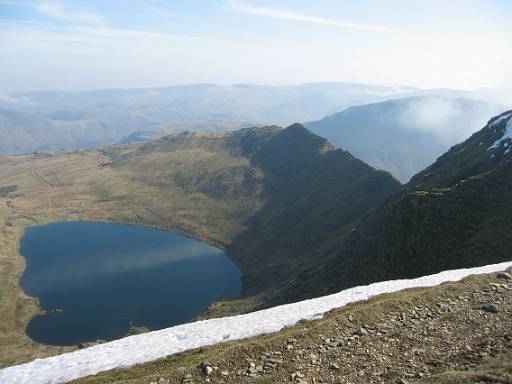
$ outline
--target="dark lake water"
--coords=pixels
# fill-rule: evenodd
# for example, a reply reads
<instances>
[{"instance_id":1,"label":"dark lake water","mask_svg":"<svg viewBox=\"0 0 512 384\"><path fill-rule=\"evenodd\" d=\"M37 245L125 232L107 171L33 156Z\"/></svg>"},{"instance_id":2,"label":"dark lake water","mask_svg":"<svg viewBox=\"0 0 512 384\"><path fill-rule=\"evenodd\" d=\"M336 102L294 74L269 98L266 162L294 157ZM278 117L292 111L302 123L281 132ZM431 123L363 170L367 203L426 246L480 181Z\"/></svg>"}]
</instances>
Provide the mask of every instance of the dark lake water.
<instances>
[{"instance_id":1,"label":"dark lake water","mask_svg":"<svg viewBox=\"0 0 512 384\"><path fill-rule=\"evenodd\" d=\"M132 326L144 326L153 330L187 322L219 298L237 297L241 290L241 275L235 264L219 249L174 233L133 226L85 222L59 222L27 229L21 240L21 253L27 261L27 267L19 283L26 293L40 299L40 305L48 313L32 317L26 332L35 341L55 345L68 345L97 340L112 340L125 336Z\"/></svg>"}]
</instances>

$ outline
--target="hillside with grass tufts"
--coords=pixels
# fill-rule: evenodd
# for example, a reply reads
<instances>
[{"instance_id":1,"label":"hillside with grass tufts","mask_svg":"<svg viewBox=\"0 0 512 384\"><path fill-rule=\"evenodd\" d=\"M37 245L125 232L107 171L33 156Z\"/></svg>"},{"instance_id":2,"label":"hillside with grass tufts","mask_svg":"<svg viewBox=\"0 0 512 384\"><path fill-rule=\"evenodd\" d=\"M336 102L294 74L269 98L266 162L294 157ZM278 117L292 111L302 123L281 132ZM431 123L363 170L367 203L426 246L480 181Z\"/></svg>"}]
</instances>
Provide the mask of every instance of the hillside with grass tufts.
<instances>
[{"instance_id":1,"label":"hillside with grass tufts","mask_svg":"<svg viewBox=\"0 0 512 384\"><path fill-rule=\"evenodd\" d=\"M216 315L245 312L268 304L266 297L284 281L290 281L324 260L311 256L311 250L326 247L335 239L345 237L365 214L399 189L400 184L387 173L376 170L344 151L335 149L324 139L296 124L284 129L275 126L251 128L223 134L199 133L180 133L149 142L109 147L100 150L55 152L33 155L0 157L0 199L3 254L0 263L4 285L1 305L2 321L0 336L0 364L7 365L35 357L57 353L66 349L38 345L23 333L28 320L39 311L36 299L25 296L17 282L25 266L17 248L25 227L61 220L104 221L154 227L178 232L224 249L240 268L243 275L243 297L211 309Z\"/></svg>"}]
</instances>

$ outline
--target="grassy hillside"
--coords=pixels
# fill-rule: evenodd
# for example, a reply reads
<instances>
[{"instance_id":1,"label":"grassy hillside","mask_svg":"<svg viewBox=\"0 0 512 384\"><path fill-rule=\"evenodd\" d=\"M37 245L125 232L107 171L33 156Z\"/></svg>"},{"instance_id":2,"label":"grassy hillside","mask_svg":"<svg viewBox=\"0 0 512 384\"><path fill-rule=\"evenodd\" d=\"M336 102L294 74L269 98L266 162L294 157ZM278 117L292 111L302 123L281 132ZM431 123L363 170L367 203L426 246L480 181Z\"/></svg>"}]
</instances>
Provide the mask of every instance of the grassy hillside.
<instances>
[{"instance_id":1,"label":"grassy hillside","mask_svg":"<svg viewBox=\"0 0 512 384\"><path fill-rule=\"evenodd\" d=\"M138 183L154 187L161 194L172 188L201 196L216 203L195 207L199 211L203 211L212 217L217 217L216 231L224 231L238 224L238 230L230 230L223 241L228 253L241 268L244 275L244 293L258 294L274 287L284 280L289 280L322 261L311 256L312 252L333 240L344 237L368 210L374 207L399 188L399 184L389 174L377 171L345 152L333 149L327 141L311 133L298 123L284 130L274 127L241 130L224 136L181 134L132 148L114 148L107 153L112 159L111 169L131 175L130 179ZM177 207L184 207L175 199L181 199L176 193L173 198ZM208 154L202 158L205 150Z\"/></svg>"},{"instance_id":2,"label":"grassy hillside","mask_svg":"<svg viewBox=\"0 0 512 384\"><path fill-rule=\"evenodd\" d=\"M1 302L0 361L4 365L61 352L57 349L34 344L23 334L23 327L38 308L34 299L25 297L16 283L23 269L23 259L19 256L17 246L24 227L51 221L76 219L120 222L152 226L181 232L225 249L244 273L244 298L213 306L207 316L224 315L330 293L347 287L387 279L418 276L446 269L480 265L509 260L512 247L512 185L510 139L505 139L512 113L494 119L482 130L452 149L403 187L387 173L373 169L347 152L336 150L325 140L297 124L283 130L275 126L245 129L227 134L184 133L168 136L153 142L111 147L96 151L79 151L0 158L0 206L2 214Z\"/></svg>"},{"instance_id":3,"label":"grassy hillside","mask_svg":"<svg viewBox=\"0 0 512 384\"><path fill-rule=\"evenodd\" d=\"M33 155L0 157L0 201L1 213L0 228L4 242L0 262L2 294L0 340L0 365L10 364L38 356L58 353L60 349L44 347L33 343L24 335L23 330L30 317L39 310L33 298L27 298L16 285L24 267L23 260L18 253L18 241L26 226L58 220L88 220L117 222L156 227L180 232L225 249L241 269L244 276L244 298L227 306L228 313L268 305L266 295L284 281L293 281L299 274L325 262L310 250L326 247L331 241L345 237L368 210L379 205L401 185L388 174L375 170L342 150L334 150L328 142L296 124L286 129L275 127L250 128L226 134L184 133L168 136L157 141L106 148L102 150L62 152Z\"/></svg>"},{"instance_id":4,"label":"grassy hillside","mask_svg":"<svg viewBox=\"0 0 512 384\"><path fill-rule=\"evenodd\" d=\"M305 274L294 284L285 286L284 290L298 298L308 294L313 296L350 286L355 283L365 283L399 277L412 277L447 269L474 266L510 260L512 245L512 160L510 151L511 139L501 140L510 124L512 114L508 112L491 120L484 128L440 157L437 162L417 175L382 206L365 217L354 232L345 240L326 252L329 262ZM318 284L318 276L324 276L323 284Z\"/></svg>"},{"instance_id":5,"label":"grassy hillside","mask_svg":"<svg viewBox=\"0 0 512 384\"><path fill-rule=\"evenodd\" d=\"M116 144L127 144L156 140L164 136L171 134L189 131L194 132L201 132L218 133L234 131L243 128L254 126L254 125L247 122L235 120L231 120L219 118L214 119L200 120L186 120L177 122L154 125L146 129L133 132L119 140Z\"/></svg>"}]
</instances>

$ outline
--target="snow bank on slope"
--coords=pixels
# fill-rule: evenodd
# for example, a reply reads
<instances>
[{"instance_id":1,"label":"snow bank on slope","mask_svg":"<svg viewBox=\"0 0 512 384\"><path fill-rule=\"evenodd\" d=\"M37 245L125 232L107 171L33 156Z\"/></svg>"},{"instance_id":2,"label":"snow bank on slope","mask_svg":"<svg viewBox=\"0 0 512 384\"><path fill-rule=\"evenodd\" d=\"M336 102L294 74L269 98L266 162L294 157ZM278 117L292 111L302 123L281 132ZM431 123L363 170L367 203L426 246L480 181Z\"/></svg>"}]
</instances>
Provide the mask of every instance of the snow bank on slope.
<instances>
[{"instance_id":1,"label":"snow bank on slope","mask_svg":"<svg viewBox=\"0 0 512 384\"><path fill-rule=\"evenodd\" d=\"M202 321L186 324L144 334L127 337L122 339L81 350L44 359L38 359L29 363L6 368L0 371L0 383L19 384L41 384L60 383L119 367L127 367L198 347L215 344L226 341L246 338L262 334L276 332L301 320L316 318L333 309L342 307L353 302L367 299L380 294L394 292L408 288L433 286L450 281L457 281L469 275L497 272L512 267L512 261L504 263L475 268L446 271L437 274L409 280L396 280L376 283L366 286L355 287L327 296L272 308L243 315Z\"/></svg>"},{"instance_id":2,"label":"snow bank on slope","mask_svg":"<svg viewBox=\"0 0 512 384\"><path fill-rule=\"evenodd\" d=\"M503 136L495 141L491 147L490 146L488 150L498 148L503 142L506 146L511 139L512 141L512 112L503 115L493 122L491 126L492 127L500 123L504 120L508 118L509 119L506 126Z\"/></svg>"}]
</instances>

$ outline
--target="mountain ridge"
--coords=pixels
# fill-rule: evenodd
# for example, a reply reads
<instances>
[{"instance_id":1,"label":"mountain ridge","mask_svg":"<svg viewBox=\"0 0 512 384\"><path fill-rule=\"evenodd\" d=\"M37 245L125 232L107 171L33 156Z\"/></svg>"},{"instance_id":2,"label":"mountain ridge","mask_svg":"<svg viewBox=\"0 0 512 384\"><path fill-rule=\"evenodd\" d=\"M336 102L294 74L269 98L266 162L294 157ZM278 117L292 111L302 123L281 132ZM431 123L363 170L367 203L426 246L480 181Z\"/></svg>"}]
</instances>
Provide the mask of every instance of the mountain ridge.
<instances>
[{"instance_id":1,"label":"mountain ridge","mask_svg":"<svg viewBox=\"0 0 512 384\"><path fill-rule=\"evenodd\" d=\"M56 348L33 343L24 332L26 324L40 309L35 298L27 297L19 288L18 282L25 264L17 246L25 227L64 220L94 221L138 225L178 232L223 249L243 272L244 296L221 307L230 313L248 311L266 303L266 296L284 281L297 279L301 273L325 261L321 254L312 255L312 250L325 248L333 239L346 237L367 211L381 204L387 197L400 188L400 183L386 172L378 171L344 151L335 149L324 139L310 132L298 124L284 129L274 126L249 128L222 134L185 132L166 136L155 141L106 147L98 150L59 151L19 156L0 156L0 228L3 253L0 259L0 273L7 270L0 292L5 292L0 304L0 365L18 363L32 356L46 356L57 353Z\"/></svg>"},{"instance_id":2,"label":"mountain ridge","mask_svg":"<svg viewBox=\"0 0 512 384\"><path fill-rule=\"evenodd\" d=\"M330 238L347 235L361 216L399 188L400 184L387 173L375 170L346 151L335 149L324 139L312 133L300 124L294 124L284 129L275 126L243 129L235 132L218 135L188 133L166 136L159 140L137 146L137 153L118 156L114 147L112 168L124 168L149 152L167 151L171 148L184 148L197 142L215 140L221 147L226 145L228 150L247 158L249 163L240 168L232 169L229 176L222 170L210 177L205 175L202 180L193 179L189 181L182 177L175 180L178 184L224 200L235 193L245 197L257 193L264 204L245 221L246 229L233 238L226 247L227 253L233 257L244 273L244 293L248 295L261 293L309 266L308 254ZM239 186L232 190L229 186L235 183ZM291 267L286 268L287 263L294 263ZM307 222L302 221L302 217L308 217ZM256 172L247 167L256 167Z\"/></svg>"},{"instance_id":3,"label":"mountain ridge","mask_svg":"<svg viewBox=\"0 0 512 384\"><path fill-rule=\"evenodd\" d=\"M504 137L508 122L504 119L495 126L488 126L451 150L404 187L388 173L377 170L343 150L334 148L325 140L298 124L282 129L276 126L249 128L222 134L186 132L167 136L151 142L114 146L92 151L72 151L0 158L0 206L5 218L1 226L4 242L10 245L0 263L7 263L12 290L0 304L3 313L10 314L20 305L27 320L39 310L35 302L14 289L24 263L15 246L25 226L59 220L86 220L143 225L179 232L223 248L244 273L244 296L236 301L219 303L210 315L239 313L328 294L352 286L405 277L413 277L452 268L486 264L506 260L512 245L512 196L511 156L505 153L505 144L489 149ZM27 342L22 322L8 316L2 326L10 337L0 339L10 352L0 348L0 361L20 361L36 352L47 355L55 352Z\"/></svg>"},{"instance_id":4,"label":"mountain ridge","mask_svg":"<svg viewBox=\"0 0 512 384\"><path fill-rule=\"evenodd\" d=\"M285 288L287 292L302 298L330 292L356 284L395 278L408 278L449 268L467 267L509 260L509 251L512 247L512 196L512 157L504 144L497 148L491 148L496 141L503 138L506 127L512 119L510 111L491 119L486 126L462 143L455 145L432 165L414 177L380 207L367 214L348 238L328 251L330 259L327 264L301 276L301 280ZM324 286L318 285L316 276L323 277ZM353 271L358 271L358 277L353 275ZM291 301L296 299L287 297Z\"/></svg>"},{"instance_id":5,"label":"mountain ridge","mask_svg":"<svg viewBox=\"0 0 512 384\"><path fill-rule=\"evenodd\" d=\"M504 109L500 106L477 100L431 96L414 96L351 107L315 122L309 122L304 125L314 132L325 137L336 146L350 151L355 155L376 168L387 170L403 183L407 182L412 176L431 164L452 146L462 141L479 129L492 116Z\"/></svg>"}]
</instances>

